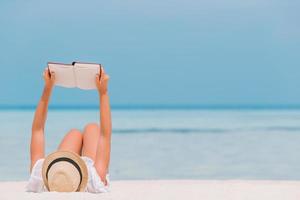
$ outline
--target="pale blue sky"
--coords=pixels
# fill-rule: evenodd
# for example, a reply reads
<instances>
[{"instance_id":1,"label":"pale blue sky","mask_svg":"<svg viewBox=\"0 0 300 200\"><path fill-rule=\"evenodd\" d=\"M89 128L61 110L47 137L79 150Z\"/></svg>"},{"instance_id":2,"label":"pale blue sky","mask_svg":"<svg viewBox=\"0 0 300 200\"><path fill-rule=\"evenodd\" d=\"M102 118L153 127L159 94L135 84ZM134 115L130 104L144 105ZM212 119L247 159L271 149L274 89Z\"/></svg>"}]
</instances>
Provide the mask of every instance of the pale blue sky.
<instances>
[{"instance_id":1,"label":"pale blue sky","mask_svg":"<svg viewBox=\"0 0 300 200\"><path fill-rule=\"evenodd\" d=\"M32 105L36 103L40 95L43 83L41 77L42 70L48 61L69 62L75 60L82 61L99 62L106 66L106 70L111 76L111 84L110 91L112 104L271 104L300 104L300 24L300 1L258 0L245 1L233 0L173 0L157 1L149 0L73 1L3 0L0 4L0 65L1 69L0 90L0 105ZM52 101L52 105L69 104L97 105L97 92L88 92L75 89L55 89Z\"/></svg>"}]
</instances>

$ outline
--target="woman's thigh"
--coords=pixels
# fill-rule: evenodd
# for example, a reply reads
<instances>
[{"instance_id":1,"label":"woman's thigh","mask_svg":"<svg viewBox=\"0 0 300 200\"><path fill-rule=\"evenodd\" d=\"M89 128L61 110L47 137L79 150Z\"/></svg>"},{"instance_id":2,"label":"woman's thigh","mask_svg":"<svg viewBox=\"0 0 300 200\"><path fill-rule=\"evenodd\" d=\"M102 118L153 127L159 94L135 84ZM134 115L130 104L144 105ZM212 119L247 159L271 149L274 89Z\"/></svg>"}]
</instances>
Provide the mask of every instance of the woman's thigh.
<instances>
[{"instance_id":1,"label":"woman's thigh","mask_svg":"<svg viewBox=\"0 0 300 200\"><path fill-rule=\"evenodd\" d=\"M98 124L96 123L90 123L85 126L83 134L83 140L82 155L91 158L95 163L96 159L96 156L98 144L98 142L100 134L100 129Z\"/></svg>"},{"instance_id":2,"label":"woman's thigh","mask_svg":"<svg viewBox=\"0 0 300 200\"><path fill-rule=\"evenodd\" d=\"M76 129L72 129L65 135L58 148L58 150L69 151L76 153L79 155L81 155L82 146L83 138L83 137L80 131Z\"/></svg>"},{"instance_id":3,"label":"woman's thigh","mask_svg":"<svg viewBox=\"0 0 300 200\"><path fill-rule=\"evenodd\" d=\"M108 171L107 167L109 162L109 158L107 156L110 151L109 142L103 137L101 137L100 129L99 125L95 123L91 123L86 126L84 130L83 137L83 142L82 155L85 156L89 157L94 161L97 172L101 179L104 183L107 183L106 176L108 172Z\"/></svg>"}]
</instances>

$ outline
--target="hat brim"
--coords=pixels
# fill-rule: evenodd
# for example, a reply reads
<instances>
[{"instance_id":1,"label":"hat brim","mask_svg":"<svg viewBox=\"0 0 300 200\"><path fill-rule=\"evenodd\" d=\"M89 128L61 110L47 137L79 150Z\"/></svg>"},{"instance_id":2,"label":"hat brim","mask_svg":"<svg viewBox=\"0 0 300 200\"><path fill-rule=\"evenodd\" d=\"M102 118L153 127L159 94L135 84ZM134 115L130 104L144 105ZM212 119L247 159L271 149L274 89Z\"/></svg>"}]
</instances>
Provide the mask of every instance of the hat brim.
<instances>
[{"instance_id":1,"label":"hat brim","mask_svg":"<svg viewBox=\"0 0 300 200\"><path fill-rule=\"evenodd\" d=\"M77 191L82 192L84 191L87 185L88 177L88 172L87 167L85 163L81 158L80 156L75 153L68 151L56 151L56 152L49 154L45 159L43 164L42 173L43 180L45 185L48 190L49 191L50 191L47 178L46 176L49 165L55 160L59 158L67 158L73 160L79 167L81 171L82 177L82 179Z\"/></svg>"}]
</instances>

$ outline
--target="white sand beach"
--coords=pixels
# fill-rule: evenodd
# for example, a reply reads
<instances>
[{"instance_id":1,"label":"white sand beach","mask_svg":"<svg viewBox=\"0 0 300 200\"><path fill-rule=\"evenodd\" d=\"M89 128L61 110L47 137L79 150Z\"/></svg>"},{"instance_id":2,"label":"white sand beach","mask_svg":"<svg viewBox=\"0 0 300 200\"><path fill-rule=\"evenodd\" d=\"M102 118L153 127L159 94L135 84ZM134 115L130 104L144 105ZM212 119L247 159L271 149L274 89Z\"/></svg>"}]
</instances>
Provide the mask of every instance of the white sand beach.
<instances>
[{"instance_id":1,"label":"white sand beach","mask_svg":"<svg viewBox=\"0 0 300 200\"><path fill-rule=\"evenodd\" d=\"M210 180L155 180L151 181L113 181L111 184L111 190L109 193L101 194L79 193L57 193L53 192L39 193L27 193L24 189L26 182L0 182L0 200L27 199L42 199L49 200L54 199L59 200L76 199L80 200L84 199L89 200L95 199L110 200L151 200L165 200L170 199L175 200L179 199L196 200L202 199L209 200L277 200L300 200L300 181L266 181L222 180L218 181Z\"/></svg>"}]
</instances>

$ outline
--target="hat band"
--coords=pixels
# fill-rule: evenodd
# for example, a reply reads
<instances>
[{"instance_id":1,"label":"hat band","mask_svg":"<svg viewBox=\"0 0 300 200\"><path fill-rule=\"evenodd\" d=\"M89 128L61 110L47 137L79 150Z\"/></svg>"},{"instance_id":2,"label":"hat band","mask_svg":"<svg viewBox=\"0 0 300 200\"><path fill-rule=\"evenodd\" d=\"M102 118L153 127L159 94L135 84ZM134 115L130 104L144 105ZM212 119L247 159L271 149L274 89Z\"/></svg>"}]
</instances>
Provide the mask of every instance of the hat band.
<instances>
[{"instance_id":1,"label":"hat band","mask_svg":"<svg viewBox=\"0 0 300 200\"><path fill-rule=\"evenodd\" d=\"M82 180L82 173L80 168L78 164L73 160L69 158L65 157L62 157L58 158L52 161L49 165L46 172L46 178L48 181L48 173L52 165L58 162L65 161L71 163L78 171L80 175L80 181L79 185L81 184Z\"/></svg>"}]
</instances>

